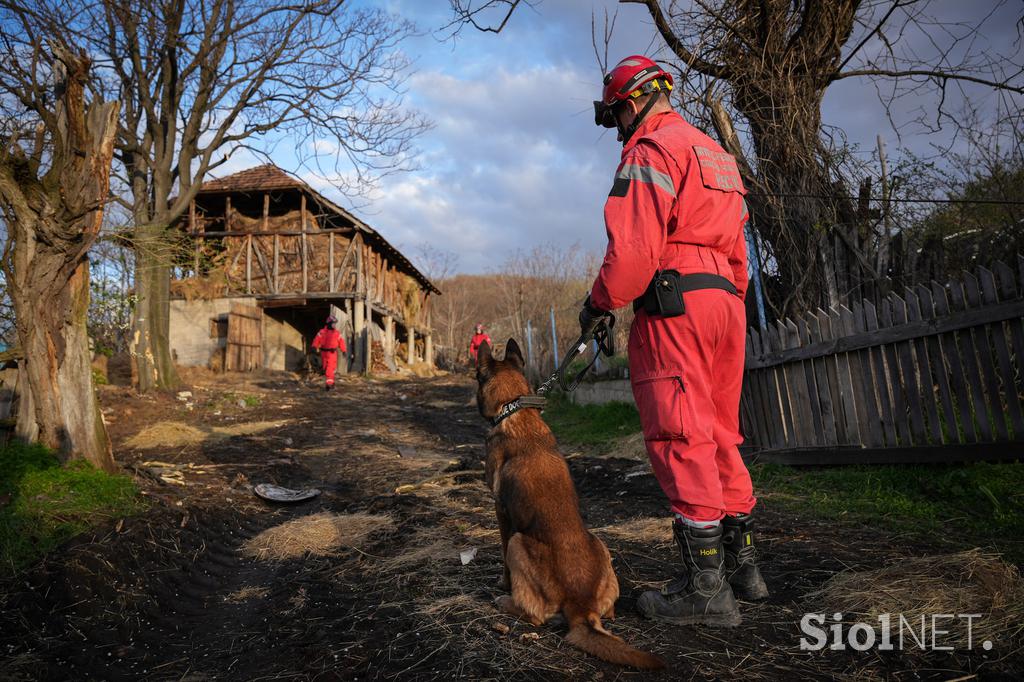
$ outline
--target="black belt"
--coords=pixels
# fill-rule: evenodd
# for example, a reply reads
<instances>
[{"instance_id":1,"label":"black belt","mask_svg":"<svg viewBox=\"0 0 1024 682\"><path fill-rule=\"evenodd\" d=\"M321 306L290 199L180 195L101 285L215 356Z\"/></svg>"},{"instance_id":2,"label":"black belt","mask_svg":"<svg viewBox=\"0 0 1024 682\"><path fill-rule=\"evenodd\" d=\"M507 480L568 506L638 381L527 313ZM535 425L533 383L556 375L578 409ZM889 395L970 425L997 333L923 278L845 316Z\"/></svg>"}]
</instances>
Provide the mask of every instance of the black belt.
<instances>
[{"instance_id":1,"label":"black belt","mask_svg":"<svg viewBox=\"0 0 1024 682\"><path fill-rule=\"evenodd\" d=\"M736 286L728 279L720 275L709 273L696 273L681 275L676 270L660 270L655 276L642 296L633 301L634 313L642 309L650 314L671 317L686 313L681 294L691 291L707 289L717 289L726 291L734 295L739 294Z\"/></svg>"}]
</instances>

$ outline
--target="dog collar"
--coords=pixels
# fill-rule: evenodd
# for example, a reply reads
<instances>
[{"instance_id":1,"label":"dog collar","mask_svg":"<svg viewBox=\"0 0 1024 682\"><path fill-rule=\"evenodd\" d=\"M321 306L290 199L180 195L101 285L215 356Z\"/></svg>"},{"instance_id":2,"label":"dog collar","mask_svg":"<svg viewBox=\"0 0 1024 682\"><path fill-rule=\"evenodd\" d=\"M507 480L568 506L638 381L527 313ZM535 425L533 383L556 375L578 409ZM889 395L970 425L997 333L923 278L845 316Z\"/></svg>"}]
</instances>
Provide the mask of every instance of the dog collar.
<instances>
[{"instance_id":1,"label":"dog collar","mask_svg":"<svg viewBox=\"0 0 1024 682\"><path fill-rule=\"evenodd\" d=\"M543 410L546 405L546 398L534 395L524 395L502 406L497 415L491 419L492 426L496 427L503 421L522 409L534 409Z\"/></svg>"}]
</instances>

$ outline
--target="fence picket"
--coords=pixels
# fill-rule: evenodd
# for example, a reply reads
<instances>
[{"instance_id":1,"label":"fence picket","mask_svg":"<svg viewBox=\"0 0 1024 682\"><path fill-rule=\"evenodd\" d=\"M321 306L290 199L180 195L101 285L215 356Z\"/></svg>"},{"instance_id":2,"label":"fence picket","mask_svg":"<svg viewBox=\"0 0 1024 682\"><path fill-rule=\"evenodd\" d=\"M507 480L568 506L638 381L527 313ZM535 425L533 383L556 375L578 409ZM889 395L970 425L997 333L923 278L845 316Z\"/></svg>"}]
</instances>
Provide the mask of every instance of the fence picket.
<instances>
[{"instance_id":1,"label":"fence picket","mask_svg":"<svg viewBox=\"0 0 1024 682\"><path fill-rule=\"evenodd\" d=\"M872 439L869 429L870 419L867 414L867 402L863 382L863 374L861 370L859 354L856 351L844 354L849 382L849 394L851 401L854 422L851 431L851 438L855 435L857 444L862 445L871 444ZM843 336L851 335L855 332L853 318L853 312L845 306L840 306L836 311L837 319L833 323L833 329Z\"/></svg>"},{"instance_id":2,"label":"fence picket","mask_svg":"<svg viewBox=\"0 0 1024 682\"><path fill-rule=\"evenodd\" d=\"M939 442L960 442L960 434L954 409L949 377L950 371L947 366L941 346L939 337L935 335L930 335L924 339L927 350L928 360L927 364L938 391L939 400L942 407L942 414L946 427L945 432L940 428ZM927 286L919 285L916 290L916 296L918 303L918 310L923 320L935 319L935 310L931 291Z\"/></svg>"},{"instance_id":3,"label":"fence picket","mask_svg":"<svg viewBox=\"0 0 1024 682\"><path fill-rule=\"evenodd\" d=\"M965 443L973 443L979 440L973 417L970 401L970 393L967 383L967 374L961 359L956 332L949 332L940 335L940 343L942 347L944 356L950 368L949 376L956 396L958 411L960 418L960 427L963 431ZM937 317L941 317L949 314L951 309L946 288L937 282L931 281L931 287Z\"/></svg>"},{"instance_id":4,"label":"fence picket","mask_svg":"<svg viewBox=\"0 0 1024 682\"><path fill-rule=\"evenodd\" d=\"M842 407L838 412L843 428L843 443L851 445L858 445L862 443L857 422L857 415L851 374L849 353L837 353L834 357L835 389ZM831 309L827 315L832 339L838 339L844 335L841 317L838 309Z\"/></svg>"},{"instance_id":5,"label":"fence picket","mask_svg":"<svg viewBox=\"0 0 1024 682\"><path fill-rule=\"evenodd\" d=\"M780 419L781 437L781 445L789 445L793 439L792 411L784 372L782 367L777 366L769 369L777 394L779 409L776 411ZM777 327L769 326L766 330L769 336L771 346L777 350L782 350L784 337Z\"/></svg>"},{"instance_id":6,"label":"fence picket","mask_svg":"<svg viewBox=\"0 0 1024 682\"><path fill-rule=\"evenodd\" d=\"M807 394L807 405L810 409L813 439L814 443L818 445L823 445L828 443L825 433L822 404L819 398L813 360L806 360L801 362ZM797 345L808 345L811 341L810 331L806 320L801 317L796 320L796 327L799 333L799 341Z\"/></svg>"},{"instance_id":7,"label":"fence picket","mask_svg":"<svg viewBox=\"0 0 1024 682\"><path fill-rule=\"evenodd\" d=\"M829 382L826 358L819 357L812 360L813 372L820 407L824 439L827 445L838 445L835 406L833 402ZM810 312L807 316L806 326L808 330L808 343L816 343L824 340L819 318Z\"/></svg>"},{"instance_id":8,"label":"fence picket","mask_svg":"<svg viewBox=\"0 0 1024 682\"><path fill-rule=\"evenodd\" d=\"M907 400L911 431L914 443L921 445L927 443L927 438L924 421L924 412L922 408L920 391L913 357L912 342L907 341L896 344L896 348L904 390L904 394ZM907 303L895 293L891 293L889 297L892 306L893 324L897 326L908 322Z\"/></svg>"},{"instance_id":9,"label":"fence picket","mask_svg":"<svg viewBox=\"0 0 1024 682\"><path fill-rule=\"evenodd\" d=\"M992 422L982 383L977 357L978 354L970 328L958 332L958 339L963 350L962 356L971 396L972 413L982 439L986 441L993 441ZM951 281L948 285L953 310L966 310L968 307L962 283Z\"/></svg>"},{"instance_id":10,"label":"fence picket","mask_svg":"<svg viewBox=\"0 0 1024 682\"><path fill-rule=\"evenodd\" d=\"M791 390L794 427L797 444L806 447L817 445L819 431L815 427L814 417L811 408L810 393L807 385L806 374L803 363L795 362L786 364L787 384ZM800 346L800 333L796 324L788 318L785 322L785 330L784 343L787 348L796 348Z\"/></svg>"},{"instance_id":11,"label":"fence picket","mask_svg":"<svg viewBox=\"0 0 1024 682\"><path fill-rule=\"evenodd\" d=\"M857 357L860 374L860 387L863 398L862 402L864 410L858 413L866 423L867 435L863 441L873 447L882 447L885 443L885 439L879 412L880 408L880 402L876 395L874 376L872 372L870 350L864 349L852 353ZM855 302L848 323L847 333L853 333L865 331L864 322L864 310L860 302Z\"/></svg>"},{"instance_id":12,"label":"fence picket","mask_svg":"<svg viewBox=\"0 0 1024 682\"><path fill-rule=\"evenodd\" d=\"M1011 362L1009 347L1007 343L1007 334L1002 323L990 324L990 339L994 347L999 365L999 377L1002 381L1002 390L996 389L1006 400L1007 413L1014 433L1014 437L1019 438L1024 435L1024 419L1015 378L1015 373ZM978 272L983 304L996 304L999 300L995 276L993 272L983 267L979 267Z\"/></svg>"},{"instance_id":13,"label":"fence picket","mask_svg":"<svg viewBox=\"0 0 1024 682\"><path fill-rule=\"evenodd\" d=\"M750 381L752 396L752 405L754 416L754 426L758 441L763 447L770 447L770 441L768 437L767 412L770 408L767 397L761 389L762 383L760 378L761 370L756 370L751 373ZM763 352L761 344L761 334L756 330L751 330L750 341L752 349L756 356Z\"/></svg>"},{"instance_id":14,"label":"fence picket","mask_svg":"<svg viewBox=\"0 0 1024 682\"><path fill-rule=\"evenodd\" d=\"M908 398L902 380L896 343L887 343L882 346L892 399L894 420L900 446L909 446L914 442L910 427L910 411ZM886 298L881 301L881 307L879 317L879 326L886 328L893 326L892 299Z\"/></svg>"},{"instance_id":15,"label":"fence picket","mask_svg":"<svg viewBox=\"0 0 1024 682\"><path fill-rule=\"evenodd\" d=\"M898 445L899 438L896 426L897 421L896 408L892 400L888 376L886 371L884 347L880 345L870 349L877 384L876 385L880 404L882 408L881 413L887 444L891 447ZM865 330L870 332L879 330L877 311L872 302L864 300Z\"/></svg>"},{"instance_id":16,"label":"fence picket","mask_svg":"<svg viewBox=\"0 0 1024 682\"><path fill-rule=\"evenodd\" d=\"M989 325L982 325L967 331L971 334L974 341L978 360L981 370L985 392L997 440L1009 440L1009 434L1005 417L1006 411L1002 404L998 381L996 375L991 341L989 331ZM963 284L967 304L974 308L981 307L981 297L979 281L972 273L964 272Z\"/></svg>"}]
</instances>

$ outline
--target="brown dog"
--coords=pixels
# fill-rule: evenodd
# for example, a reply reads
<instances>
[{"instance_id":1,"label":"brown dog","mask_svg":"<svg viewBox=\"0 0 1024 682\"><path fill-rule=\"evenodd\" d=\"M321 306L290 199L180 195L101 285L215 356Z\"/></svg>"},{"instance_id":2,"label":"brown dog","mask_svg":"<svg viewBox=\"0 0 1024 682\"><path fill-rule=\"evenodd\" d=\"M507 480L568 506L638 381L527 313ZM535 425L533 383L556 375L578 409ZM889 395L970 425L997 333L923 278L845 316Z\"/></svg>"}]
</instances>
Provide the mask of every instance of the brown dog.
<instances>
[{"instance_id":1,"label":"brown dog","mask_svg":"<svg viewBox=\"0 0 1024 682\"><path fill-rule=\"evenodd\" d=\"M503 361L493 359L489 345L484 343L477 352L478 406L482 416L493 422L504 410L509 414L491 429L486 440L486 481L494 496L505 565L504 585L511 588L511 597L503 596L497 601L500 609L538 626L561 612L569 625L567 642L606 661L646 669L663 669L664 663L652 654L633 648L603 628L600 618L614 619L614 604L620 592L607 547L585 527L578 509L578 499L565 461L557 451L556 440L536 409L525 408L509 413L507 406L531 391L523 374L524 360L516 341L509 339Z\"/></svg>"}]
</instances>

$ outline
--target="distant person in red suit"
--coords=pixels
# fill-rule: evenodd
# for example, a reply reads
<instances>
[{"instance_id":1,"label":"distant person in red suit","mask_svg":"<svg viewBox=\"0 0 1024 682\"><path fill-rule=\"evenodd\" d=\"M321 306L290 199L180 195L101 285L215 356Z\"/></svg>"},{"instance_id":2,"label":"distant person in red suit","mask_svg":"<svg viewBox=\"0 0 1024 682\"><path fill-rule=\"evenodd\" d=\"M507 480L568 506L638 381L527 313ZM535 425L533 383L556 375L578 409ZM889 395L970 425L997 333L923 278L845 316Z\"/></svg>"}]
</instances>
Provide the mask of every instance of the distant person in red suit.
<instances>
[{"instance_id":1,"label":"distant person in red suit","mask_svg":"<svg viewBox=\"0 0 1024 682\"><path fill-rule=\"evenodd\" d=\"M478 351L481 345L486 342L489 345L493 345L490 337L484 331L483 324L477 324L475 328L475 333L471 340L470 351L474 364L475 363Z\"/></svg>"},{"instance_id":2,"label":"distant person in red suit","mask_svg":"<svg viewBox=\"0 0 1024 682\"><path fill-rule=\"evenodd\" d=\"M347 352L346 345L342 336L335 328L336 318L332 315L327 318L325 326L318 332L312 343L312 348L320 351L321 361L324 370L326 381L325 391L333 390L334 385L338 354Z\"/></svg>"}]
</instances>

